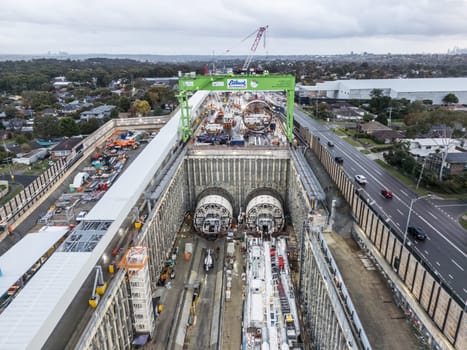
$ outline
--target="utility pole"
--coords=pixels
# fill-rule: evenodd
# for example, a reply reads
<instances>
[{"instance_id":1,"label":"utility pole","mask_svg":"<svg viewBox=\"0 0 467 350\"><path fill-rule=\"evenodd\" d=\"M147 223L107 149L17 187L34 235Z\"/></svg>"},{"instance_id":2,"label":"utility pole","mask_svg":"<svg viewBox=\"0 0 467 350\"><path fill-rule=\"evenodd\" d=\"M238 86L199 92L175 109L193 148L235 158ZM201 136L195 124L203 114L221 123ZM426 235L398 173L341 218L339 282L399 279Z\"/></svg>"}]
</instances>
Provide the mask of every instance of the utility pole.
<instances>
[{"instance_id":1,"label":"utility pole","mask_svg":"<svg viewBox=\"0 0 467 350\"><path fill-rule=\"evenodd\" d=\"M423 162L420 174L416 185L416 189L420 188L419 187L419 183L420 184L423 173L426 163L427 156L426 156Z\"/></svg>"}]
</instances>

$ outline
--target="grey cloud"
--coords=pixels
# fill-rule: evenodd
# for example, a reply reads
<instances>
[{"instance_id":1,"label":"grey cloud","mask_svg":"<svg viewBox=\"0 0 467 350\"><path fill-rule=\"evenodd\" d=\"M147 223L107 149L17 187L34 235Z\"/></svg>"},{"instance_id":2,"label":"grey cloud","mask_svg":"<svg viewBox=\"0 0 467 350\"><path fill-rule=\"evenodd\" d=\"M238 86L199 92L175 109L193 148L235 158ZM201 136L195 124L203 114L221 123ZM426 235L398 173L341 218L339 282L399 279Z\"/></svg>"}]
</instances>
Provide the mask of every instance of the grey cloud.
<instances>
[{"instance_id":1,"label":"grey cloud","mask_svg":"<svg viewBox=\"0 0 467 350\"><path fill-rule=\"evenodd\" d=\"M139 0L135 2L119 0L75 0L71 1L45 0L2 0L0 17L0 36L9 40L0 40L0 52L14 50L15 44L12 38L16 38L18 48L29 42L30 46L47 48L60 46L65 50L72 51L76 48L94 51L120 44L120 53L135 48L151 50L196 50L205 52L220 47L227 48L261 25L269 24L268 36L270 41L287 39L291 42L300 42L308 40L358 38L366 39L382 37L406 40L408 36L416 36L418 40L432 41L436 38L449 37L465 43L461 36L467 37L467 1L457 0L413 0L409 2L396 0L353 0L315 1L301 0L255 0L218 1L212 0L178 0L174 1L152 0ZM296 52L304 49L296 46Z\"/></svg>"}]
</instances>

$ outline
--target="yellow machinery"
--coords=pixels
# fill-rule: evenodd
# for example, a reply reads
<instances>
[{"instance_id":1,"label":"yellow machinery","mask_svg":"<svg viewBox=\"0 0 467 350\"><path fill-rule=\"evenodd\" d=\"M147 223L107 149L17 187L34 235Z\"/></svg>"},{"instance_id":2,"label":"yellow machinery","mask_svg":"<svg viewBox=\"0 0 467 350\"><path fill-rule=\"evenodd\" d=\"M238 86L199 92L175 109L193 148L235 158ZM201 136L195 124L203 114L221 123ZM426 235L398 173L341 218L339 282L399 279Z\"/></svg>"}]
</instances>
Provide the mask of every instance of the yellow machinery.
<instances>
[{"instance_id":1,"label":"yellow machinery","mask_svg":"<svg viewBox=\"0 0 467 350\"><path fill-rule=\"evenodd\" d=\"M100 296L104 294L107 286L106 282L104 282L103 277L102 267L99 265L95 267L96 273L93 288L93 292L91 297L89 300L89 304L92 308L96 308L99 302L100 298Z\"/></svg>"}]
</instances>

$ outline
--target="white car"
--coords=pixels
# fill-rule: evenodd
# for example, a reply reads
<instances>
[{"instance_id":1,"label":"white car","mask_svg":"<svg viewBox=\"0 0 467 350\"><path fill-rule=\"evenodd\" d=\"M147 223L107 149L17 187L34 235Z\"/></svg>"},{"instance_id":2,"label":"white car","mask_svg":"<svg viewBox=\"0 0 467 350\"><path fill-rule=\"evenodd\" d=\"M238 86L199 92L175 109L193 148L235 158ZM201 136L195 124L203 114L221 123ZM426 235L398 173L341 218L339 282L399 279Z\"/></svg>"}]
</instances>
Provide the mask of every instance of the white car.
<instances>
[{"instance_id":1,"label":"white car","mask_svg":"<svg viewBox=\"0 0 467 350\"><path fill-rule=\"evenodd\" d=\"M77 214L79 215L77 215L75 220L78 222L82 221L84 219L88 212L86 211L82 211Z\"/></svg>"},{"instance_id":2,"label":"white car","mask_svg":"<svg viewBox=\"0 0 467 350\"><path fill-rule=\"evenodd\" d=\"M356 175L355 178L356 182L362 185L366 184L367 182L368 184L368 181L366 177L362 175Z\"/></svg>"}]
</instances>

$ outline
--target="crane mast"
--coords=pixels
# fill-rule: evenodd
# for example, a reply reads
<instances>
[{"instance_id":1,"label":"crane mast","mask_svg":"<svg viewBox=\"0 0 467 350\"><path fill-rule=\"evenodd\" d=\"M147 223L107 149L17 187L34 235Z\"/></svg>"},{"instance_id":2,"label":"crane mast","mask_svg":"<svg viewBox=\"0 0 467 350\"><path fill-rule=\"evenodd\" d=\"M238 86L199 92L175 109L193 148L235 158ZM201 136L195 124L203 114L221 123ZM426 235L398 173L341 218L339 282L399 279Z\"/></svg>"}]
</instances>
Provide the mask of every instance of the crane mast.
<instances>
[{"instance_id":1,"label":"crane mast","mask_svg":"<svg viewBox=\"0 0 467 350\"><path fill-rule=\"evenodd\" d=\"M259 28L256 32L256 37L252 45L250 50L251 52L244 62L242 69L243 73L247 71L251 62L253 55L255 52L258 46L260 41L268 27L268 25L267 25L263 27L259 27Z\"/></svg>"}]
</instances>

